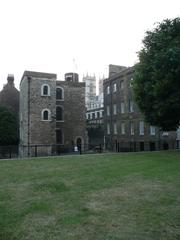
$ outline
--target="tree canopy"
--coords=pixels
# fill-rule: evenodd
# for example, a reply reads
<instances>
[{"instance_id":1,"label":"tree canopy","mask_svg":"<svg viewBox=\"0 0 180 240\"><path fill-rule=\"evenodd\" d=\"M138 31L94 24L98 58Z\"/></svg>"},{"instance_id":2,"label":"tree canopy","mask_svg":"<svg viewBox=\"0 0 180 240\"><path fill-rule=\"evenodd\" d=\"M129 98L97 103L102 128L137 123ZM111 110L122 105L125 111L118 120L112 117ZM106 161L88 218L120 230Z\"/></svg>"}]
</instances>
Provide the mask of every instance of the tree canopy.
<instances>
[{"instance_id":1,"label":"tree canopy","mask_svg":"<svg viewBox=\"0 0 180 240\"><path fill-rule=\"evenodd\" d=\"M18 143L18 121L16 115L15 115L9 111L4 107L0 106L0 144L1 146L8 145L14 145Z\"/></svg>"},{"instance_id":2,"label":"tree canopy","mask_svg":"<svg viewBox=\"0 0 180 240\"><path fill-rule=\"evenodd\" d=\"M139 53L139 62L135 66L135 72L133 88L134 90L135 99L142 113L144 114L145 118L150 124L158 126L163 130L176 130L180 122L180 18L176 18L174 19L167 19L162 22L157 24L155 28L151 31L147 31L143 41L143 47Z\"/></svg>"}]
</instances>

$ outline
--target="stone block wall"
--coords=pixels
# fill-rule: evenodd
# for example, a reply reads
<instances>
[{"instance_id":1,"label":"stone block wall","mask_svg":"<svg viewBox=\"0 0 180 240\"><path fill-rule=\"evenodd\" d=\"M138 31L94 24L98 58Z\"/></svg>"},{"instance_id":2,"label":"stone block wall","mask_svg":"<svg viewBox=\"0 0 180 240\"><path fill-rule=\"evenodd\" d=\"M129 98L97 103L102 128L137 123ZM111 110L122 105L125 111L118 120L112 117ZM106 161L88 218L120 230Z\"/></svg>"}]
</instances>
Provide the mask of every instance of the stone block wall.
<instances>
[{"instance_id":1,"label":"stone block wall","mask_svg":"<svg viewBox=\"0 0 180 240\"><path fill-rule=\"evenodd\" d=\"M63 142L60 144L67 148L73 148L77 143L77 139L80 138L83 149L87 143L85 108L85 84L83 83L66 81L56 81L56 74L51 74L31 72L25 72L21 81L20 88L20 113L21 117L20 122L21 142L20 142L21 155L33 155L33 148L30 146L39 146L42 150L42 145L51 146L58 144L56 136L57 130L61 130L63 135ZM50 110L50 119L46 121L42 119L42 111L46 109ZM63 109L63 119L59 120L57 118L56 107L59 106ZM59 100L56 97L56 90L58 86L63 90L63 99ZM42 95L42 87L44 84L49 86L50 94L46 95L47 96ZM21 147L22 146L29 146L28 153L26 147ZM50 150L48 148L48 156Z\"/></svg>"}]
</instances>

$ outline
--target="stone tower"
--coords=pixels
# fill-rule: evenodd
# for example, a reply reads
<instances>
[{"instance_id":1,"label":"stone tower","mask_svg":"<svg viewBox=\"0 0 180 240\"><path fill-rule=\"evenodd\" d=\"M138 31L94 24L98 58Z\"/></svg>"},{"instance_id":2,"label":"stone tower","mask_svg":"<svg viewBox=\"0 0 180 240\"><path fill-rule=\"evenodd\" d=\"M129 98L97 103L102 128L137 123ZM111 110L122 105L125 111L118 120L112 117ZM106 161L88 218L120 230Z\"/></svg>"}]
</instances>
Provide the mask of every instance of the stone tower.
<instances>
[{"instance_id":1,"label":"stone tower","mask_svg":"<svg viewBox=\"0 0 180 240\"><path fill-rule=\"evenodd\" d=\"M73 148L79 141L83 148L86 143L86 130L85 107L85 84L83 83L68 81L57 81L57 77L56 74L43 73L35 72L25 71L20 84L20 145L21 155L26 156L24 155L34 156L34 150L33 146L38 147L39 151L43 152L43 155L51 155L53 151L57 151L57 145L59 150L63 148L69 149Z\"/></svg>"},{"instance_id":2,"label":"stone tower","mask_svg":"<svg viewBox=\"0 0 180 240\"><path fill-rule=\"evenodd\" d=\"M87 75L83 77L83 81L85 84L85 100L86 108L89 109L93 108L94 103L95 105L96 99L96 80L95 76L89 76L87 73Z\"/></svg>"}]
</instances>

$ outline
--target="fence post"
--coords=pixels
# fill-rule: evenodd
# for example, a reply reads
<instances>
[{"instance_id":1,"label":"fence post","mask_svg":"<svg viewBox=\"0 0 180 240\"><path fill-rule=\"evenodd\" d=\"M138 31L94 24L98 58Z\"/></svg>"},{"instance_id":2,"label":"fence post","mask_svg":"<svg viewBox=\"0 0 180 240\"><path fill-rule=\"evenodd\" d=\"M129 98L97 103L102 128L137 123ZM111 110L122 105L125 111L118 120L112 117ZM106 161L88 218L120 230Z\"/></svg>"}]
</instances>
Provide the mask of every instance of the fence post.
<instances>
[{"instance_id":1,"label":"fence post","mask_svg":"<svg viewBox=\"0 0 180 240\"><path fill-rule=\"evenodd\" d=\"M12 157L11 146L9 148L9 157L11 158Z\"/></svg>"},{"instance_id":2,"label":"fence post","mask_svg":"<svg viewBox=\"0 0 180 240\"><path fill-rule=\"evenodd\" d=\"M99 150L99 152L102 153L102 148L100 143Z\"/></svg>"},{"instance_id":3,"label":"fence post","mask_svg":"<svg viewBox=\"0 0 180 240\"><path fill-rule=\"evenodd\" d=\"M35 157L37 157L37 145L35 145Z\"/></svg>"},{"instance_id":4,"label":"fence post","mask_svg":"<svg viewBox=\"0 0 180 240\"><path fill-rule=\"evenodd\" d=\"M82 154L81 145L80 143L78 147L80 155Z\"/></svg>"}]
</instances>

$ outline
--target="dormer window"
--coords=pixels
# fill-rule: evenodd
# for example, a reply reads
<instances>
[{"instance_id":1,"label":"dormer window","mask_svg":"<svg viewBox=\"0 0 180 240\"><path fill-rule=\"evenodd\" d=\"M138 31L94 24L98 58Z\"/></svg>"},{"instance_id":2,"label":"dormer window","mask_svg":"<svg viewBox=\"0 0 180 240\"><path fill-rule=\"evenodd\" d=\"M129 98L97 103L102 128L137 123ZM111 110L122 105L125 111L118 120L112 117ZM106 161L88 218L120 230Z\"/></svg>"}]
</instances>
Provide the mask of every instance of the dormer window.
<instances>
[{"instance_id":1,"label":"dormer window","mask_svg":"<svg viewBox=\"0 0 180 240\"><path fill-rule=\"evenodd\" d=\"M41 88L41 96L50 96L50 88L48 84L43 84Z\"/></svg>"}]
</instances>

